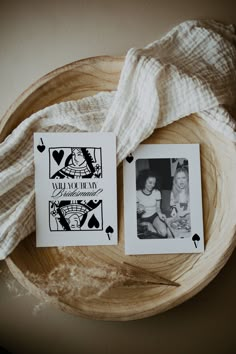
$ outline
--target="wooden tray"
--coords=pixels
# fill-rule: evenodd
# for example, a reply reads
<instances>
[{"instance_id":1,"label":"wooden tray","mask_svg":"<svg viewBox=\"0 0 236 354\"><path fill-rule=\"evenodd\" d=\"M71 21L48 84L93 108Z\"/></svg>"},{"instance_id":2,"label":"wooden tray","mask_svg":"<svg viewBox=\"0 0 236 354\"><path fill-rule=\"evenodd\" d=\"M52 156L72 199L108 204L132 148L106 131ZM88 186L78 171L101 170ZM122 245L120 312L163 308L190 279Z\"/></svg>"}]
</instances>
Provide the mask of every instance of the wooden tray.
<instances>
[{"instance_id":1,"label":"wooden tray","mask_svg":"<svg viewBox=\"0 0 236 354\"><path fill-rule=\"evenodd\" d=\"M41 299L49 300L63 310L75 314L90 318L109 320L128 320L142 318L157 314L185 301L198 292L212 280L224 265L235 247L235 221L236 199L235 191L236 169L236 162L235 145L227 141L224 137L210 129L204 121L192 115L155 132L144 143L201 143L201 161L204 219L205 239L206 251L202 254L156 255L140 256L125 256L123 246L123 208L122 167L118 167L119 246L83 247L68 247L63 254L56 248L44 248L36 249L35 244L35 233L24 239L6 261L7 265L14 276L25 288ZM40 79L22 94L13 104L0 122L0 137L1 141L23 120L35 112L45 107L58 102L77 99L94 94L101 91L108 91L116 89L124 58L114 57L96 57L75 62L58 69ZM107 265L118 266L124 261L129 263L138 265L145 269L180 283L179 287L159 285L132 287L122 286L113 288L102 295L89 300L82 297L72 297L49 298L43 287L39 287L28 275L27 271L40 274L48 274L54 267L67 262L68 258L75 264L79 266L78 259L83 259L83 265L89 268L91 260L97 260Z\"/></svg>"}]
</instances>

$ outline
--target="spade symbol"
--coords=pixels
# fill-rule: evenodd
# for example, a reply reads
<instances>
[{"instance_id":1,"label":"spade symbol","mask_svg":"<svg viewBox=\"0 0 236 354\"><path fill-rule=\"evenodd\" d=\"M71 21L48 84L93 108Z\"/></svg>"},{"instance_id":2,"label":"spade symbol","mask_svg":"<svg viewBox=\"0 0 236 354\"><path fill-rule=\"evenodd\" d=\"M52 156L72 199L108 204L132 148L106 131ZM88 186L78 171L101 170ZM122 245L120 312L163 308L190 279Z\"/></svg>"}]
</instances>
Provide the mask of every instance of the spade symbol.
<instances>
[{"instance_id":1,"label":"spade symbol","mask_svg":"<svg viewBox=\"0 0 236 354\"><path fill-rule=\"evenodd\" d=\"M194 234L192 238L193 241L196 248L197 248L198 244L198 243L200 240L200 238L198 234Z\"/></svg>"},{"instance_id":2,"label":"spade symbol","mask_svg":"<svg viewBox=\"0 0 236 354\"><path fill-rule=\"evenodd\" d=\"M88 223L88 226L91 230L93 227L98 228L99 228L100 224L98 220L97 219L94 214L93 214L90 219Z\"/></svg>"},{"instance_id":3,"label":"spade symbol","mask_svg":"<svg viewBox=\"0 0 236 354\"><path fill-rule=\"evenodd\" d=\"M112 227L110 226L108 226L105 231L106 231L109 241L110 239L110 233L111 235L114 231Z\"/></svg>"},{"instance_id":4,"label":"spade symbol","mask_svg":"<svg viewBox=\"0 0 236 354\"><path fill-rule=\"evenodd\" d=\"M126 158L127 162L130 163L133 161L134 158L131 152Z\"/></svg>"},{"instance_id":5,"label":"spade symbol","mask_svg":"<svg viewBox=\"0 0 236 354\"><path fill-rule=\"evenodd\" d=\"M38 152L39 151L41 154L45 149L46 148L43 142L42 138L40 138L41 144L42 145L38 144L40 145L37 145Z\"/></svg>"},{"instance_id":6,"label":"spade symbol","mask_svg":"<svg viewBox=\"0 0 236 354\"><path fill-rule=\"evenodd\" d=\"M64 155L64 151L62 150L59 151L55 150L54 150L52 154L54 159L59 166L61 162Z\"/></svg>"}]
</instances>

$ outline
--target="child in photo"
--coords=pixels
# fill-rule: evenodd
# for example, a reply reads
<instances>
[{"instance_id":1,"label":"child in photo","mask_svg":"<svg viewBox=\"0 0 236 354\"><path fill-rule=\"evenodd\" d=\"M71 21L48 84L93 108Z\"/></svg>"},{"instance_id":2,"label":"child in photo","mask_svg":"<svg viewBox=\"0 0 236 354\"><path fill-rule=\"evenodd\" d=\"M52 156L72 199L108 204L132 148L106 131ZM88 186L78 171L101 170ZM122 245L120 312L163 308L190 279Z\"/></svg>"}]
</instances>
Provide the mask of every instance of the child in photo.
<instances>
[{"instance_id":1,"label":"child in photo","mask_svg":"<svg viewBox=\"0 0 236 354\"><path fill-rule=\"evenodd\" d=\"M158 187L158 183L156 175L150 170L144 170L140 172L137 181L137 194L136 192L137 201L138 228L140 228L148 231L149 236L167 238L168 236L168 230L165 223L166 217L162 212L160 207L161 201L161 195L160 191Z\"/></svg>"},{"instance_id":2,"label":"child in photo","mask_svg":"<svg viewBox=\"0 0 236 354\"><path fill-rule=\"evenodd\" d=\"M185 167L179 167L178 169L177 167L173 180L173 184L170 199L170 205L172 210L171 212L171 216L173 217L177 216L178 217L186 217L190 214L190 210L189 189L189 178L188 169Z\"/></svg>"}]
</instances>

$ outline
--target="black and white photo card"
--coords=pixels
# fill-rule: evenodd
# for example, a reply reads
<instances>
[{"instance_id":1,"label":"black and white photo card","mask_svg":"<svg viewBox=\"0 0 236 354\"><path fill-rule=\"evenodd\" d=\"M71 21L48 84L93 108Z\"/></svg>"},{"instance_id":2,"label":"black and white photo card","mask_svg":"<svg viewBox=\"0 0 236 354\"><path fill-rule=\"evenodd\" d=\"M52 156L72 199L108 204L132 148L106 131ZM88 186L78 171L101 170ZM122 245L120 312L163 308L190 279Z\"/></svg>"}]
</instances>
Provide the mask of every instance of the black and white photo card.
<instances>
[{"instance_id":1,"label":"black and white photo card","mask_svg":"<svg viewBox=\"0 0 236 354\"><path fill-rule=\"evenodd\" d=\"M116 136L112 133L34 133L35 182L36 204L36 233L37 247L56 246L97 245L112 245L117 244L117 192L116 169Z\"/></svg>"},{"instance_id":2,"label":"black and white photo card","mask_svg":"<svg viewBox=\"0 0 236 354\"><path fill-rule=\"evenodd\" d=\"M201 181L200 164L200 150L198 144L141 144L134 153L129 155L124 162L124 211L125 233L125 253L129 255L142 254L194 253L199 253L204 251L204 243L202 209Z\"/></svg>"}]
</instances>

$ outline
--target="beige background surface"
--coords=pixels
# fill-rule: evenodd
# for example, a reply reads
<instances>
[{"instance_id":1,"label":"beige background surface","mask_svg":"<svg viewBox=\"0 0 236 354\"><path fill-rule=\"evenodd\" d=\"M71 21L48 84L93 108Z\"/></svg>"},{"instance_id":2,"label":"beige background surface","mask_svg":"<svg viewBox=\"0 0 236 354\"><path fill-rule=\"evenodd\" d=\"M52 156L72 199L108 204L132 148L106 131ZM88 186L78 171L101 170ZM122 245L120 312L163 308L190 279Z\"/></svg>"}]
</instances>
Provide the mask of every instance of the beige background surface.
<instances>
[{"instance_id":1,"label":"beige background surface","mask_svg":"<svg viewBox=\"0 0 236 354\"><path fill-rule=\"evenodd\" d=\"M22 0L0 0L0 117L19 94L38 78L57 67L82 58L99 55L124 55L130 47L141 47L159 38L174 26L184 20L196 18L210 18L236 24L236 14L234 1L230 0L219 1L215 0L172 0L120 1L50 0L46 1ZM236 309L235 305L236 293L235 279L236 275L236 259L235 253L214 281L195 297L176 308L152 318L126 323L93 321L68 315L51 307L45 307L34 317L32 312L39 301L30 295L16 297L8 289L7 285L11 284L12 277L8 272L4 263L0 263L0 339L0 346L7 348L10 353L82 353L124 353L193 354L197 353L232 354L236 351L234 320L236 316Z\"/></svg>"}]
</instances>

